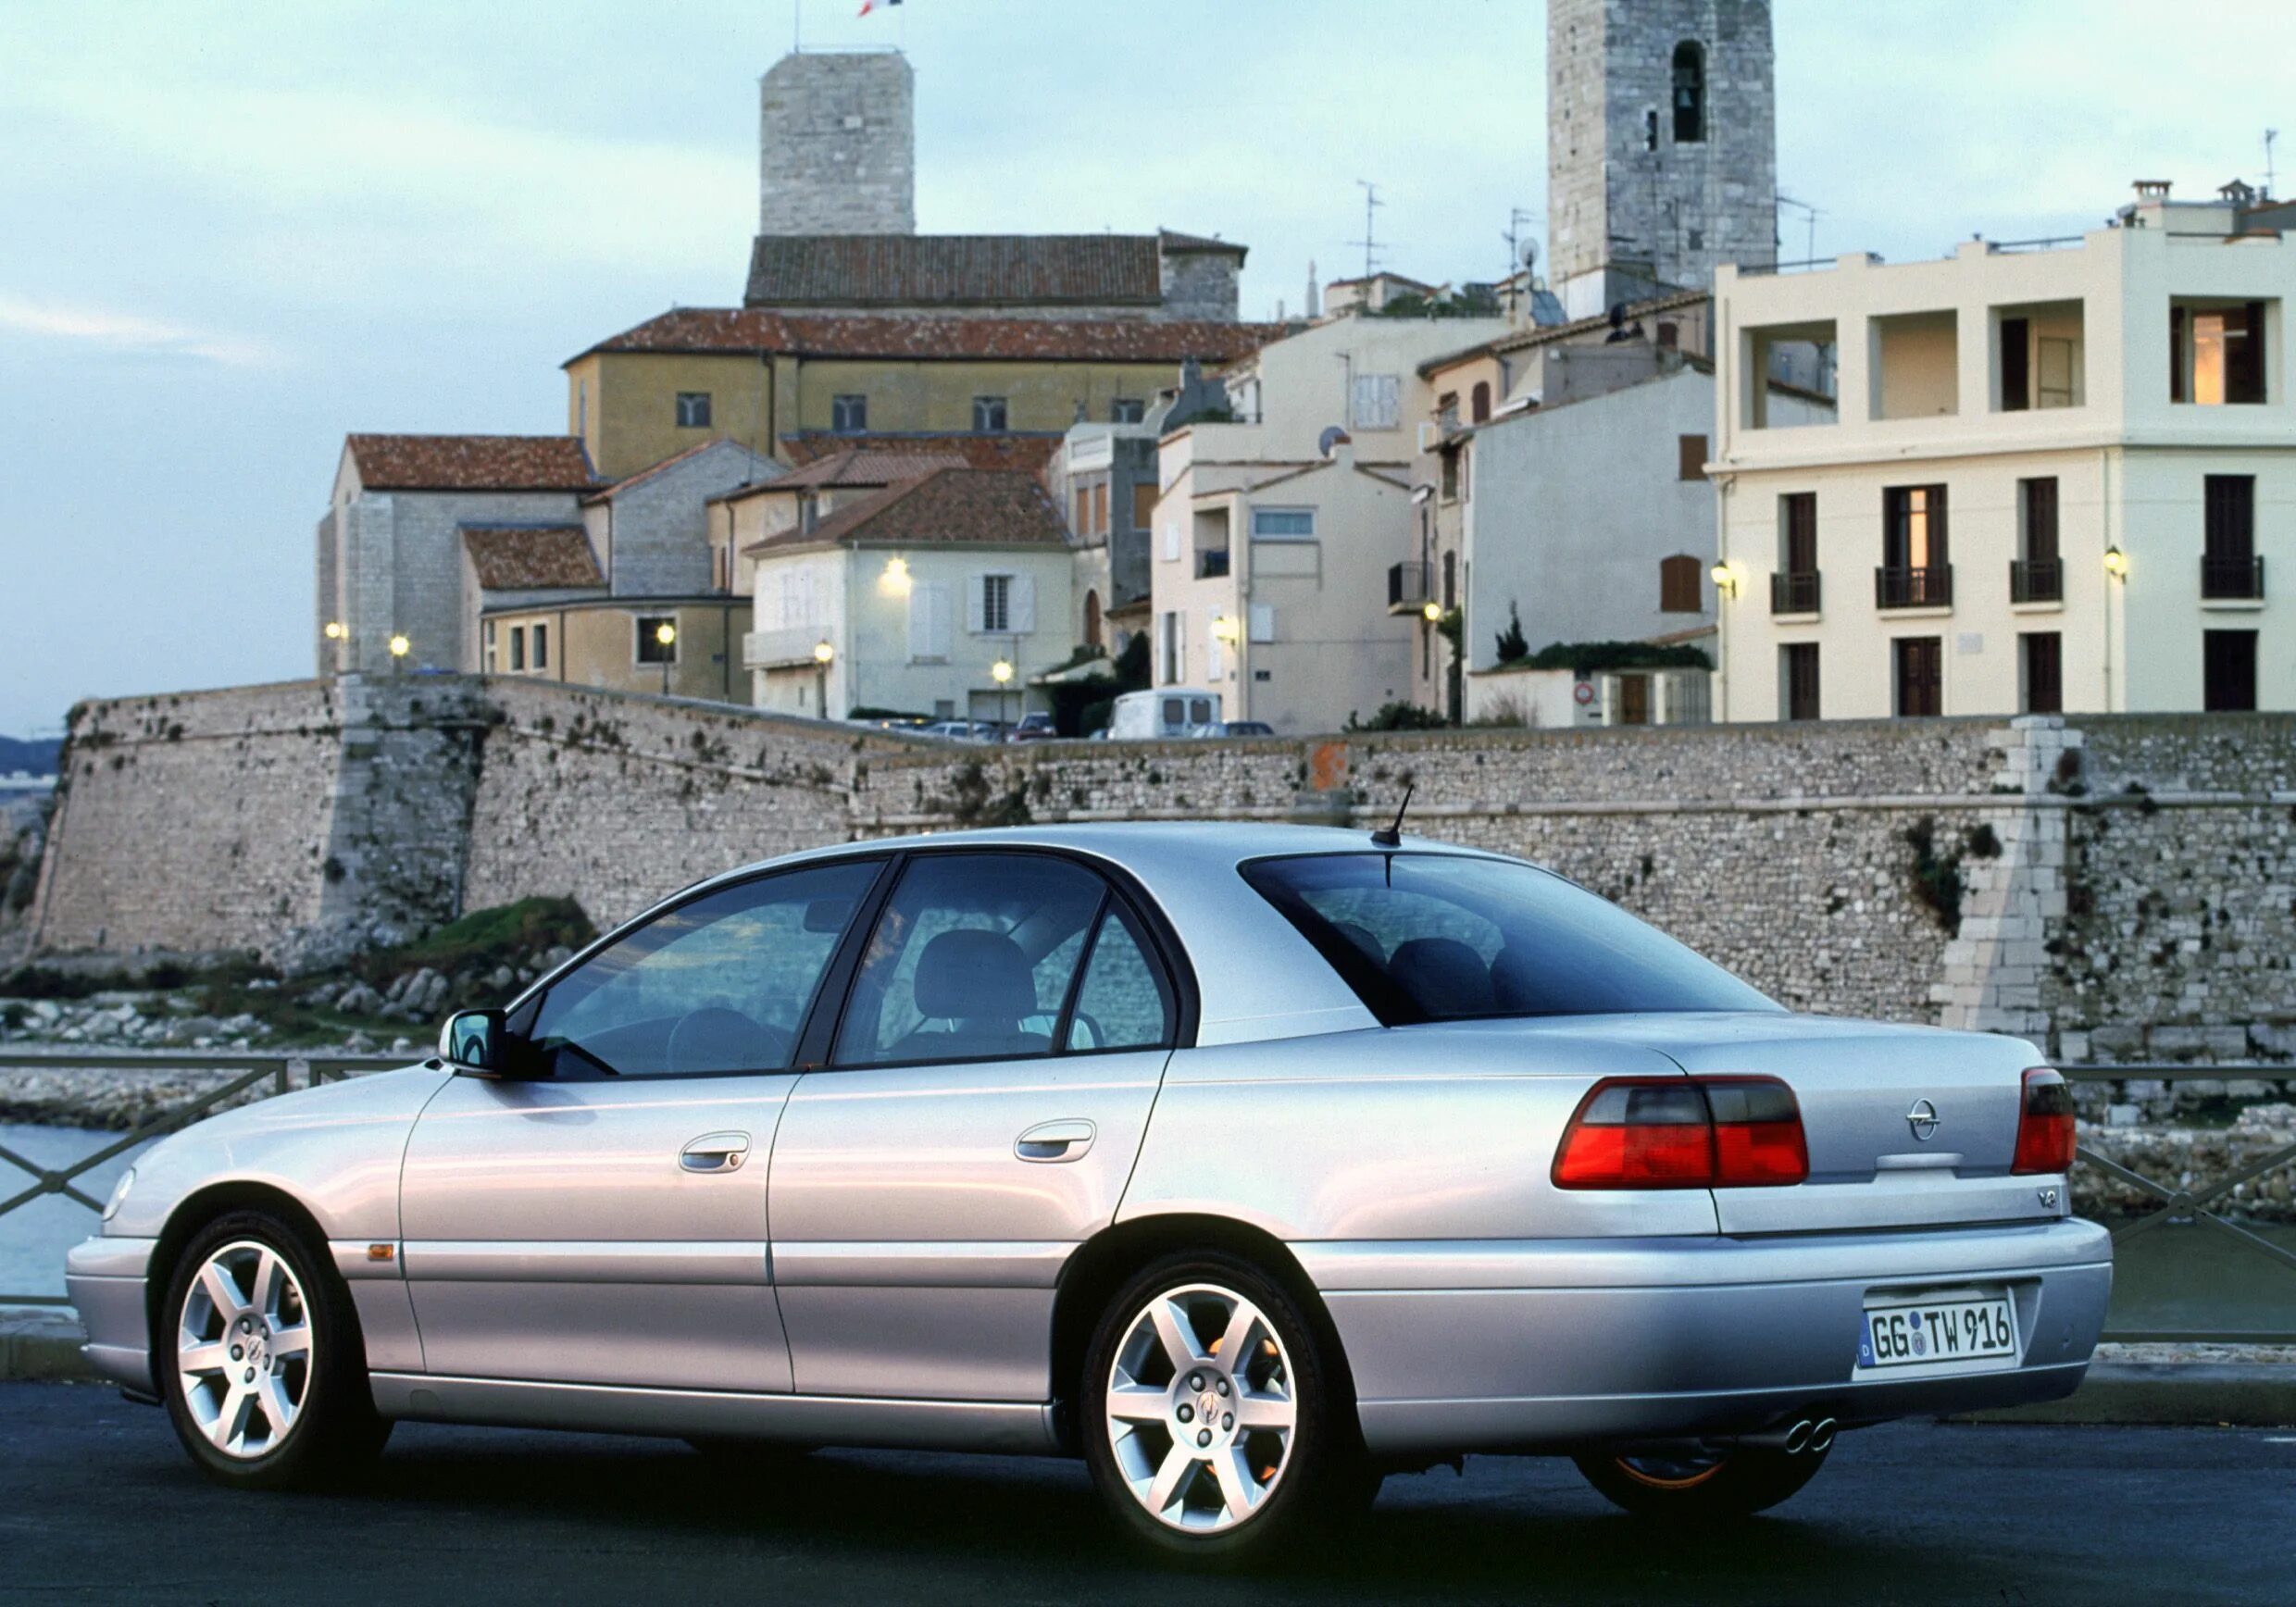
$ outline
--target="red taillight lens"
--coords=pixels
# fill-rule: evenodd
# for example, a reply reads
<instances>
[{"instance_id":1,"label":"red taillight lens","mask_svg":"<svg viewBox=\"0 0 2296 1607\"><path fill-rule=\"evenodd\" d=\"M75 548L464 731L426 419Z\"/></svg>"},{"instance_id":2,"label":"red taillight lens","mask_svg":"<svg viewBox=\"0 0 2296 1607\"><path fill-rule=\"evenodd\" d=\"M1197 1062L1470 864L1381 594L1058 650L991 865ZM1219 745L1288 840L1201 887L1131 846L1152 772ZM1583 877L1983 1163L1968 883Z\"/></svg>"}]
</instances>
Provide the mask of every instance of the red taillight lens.
<instances>
[{"instance_id":1,"label":"red taillight lens","mask_svg":"<svg viewBox=\"0 0 2296 1607\"><path fill-rule=\"evenodd\" d=\"M1791 1090L1776 1079L1749 1078L1607 1078L1590 1090L1566 1128L1551 1174L1557 1188L1571 1189L1650 1189L1768 1186L1799 1183L1808 1177L1806 1145L1796 1102Z\"/></svg>"},{"instance_id":2,"label":"red taillight lens","mask_svg":"<svg viewBox=\"0 0 2296 1607\"><path fill-rule=\"evenodd\" d=\"M2021 1113L2012 1169L2014 1174L2059 1173L2068 1170L2074 1162L2076 1144L2074 1102L2070 1088L2059 1072L2049 1068L2032 1068L2024 1072Z\"/></svg>"}]
</instances>

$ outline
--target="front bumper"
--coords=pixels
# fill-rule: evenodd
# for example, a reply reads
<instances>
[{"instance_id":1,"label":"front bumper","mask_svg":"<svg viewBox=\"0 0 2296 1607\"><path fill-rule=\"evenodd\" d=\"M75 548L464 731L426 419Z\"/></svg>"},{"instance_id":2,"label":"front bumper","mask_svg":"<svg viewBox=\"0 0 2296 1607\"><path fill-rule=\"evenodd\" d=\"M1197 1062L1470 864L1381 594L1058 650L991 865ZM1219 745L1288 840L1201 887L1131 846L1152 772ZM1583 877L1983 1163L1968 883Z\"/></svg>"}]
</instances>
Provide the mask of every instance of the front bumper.
<instances>
[{"instance_id":1,"label":"front bumper","mask_svg":"<svg viewBox=\"0 0 2296 1607\"><path fill-rule=\"evenodd\" d=\"M2111 1282L2110 1236L2094 1223L2066 1221L1933 1231L1630 1240L1316 1243L1292 1246L1333 1316L1354 1377L1366 1442L1377 1453L1555 1450L1605 1439L1748 1433L1795 1415L1828 1414L1847 1425L2055 1399L2078 1389L2103 1325ZM2004 1289L2015 1303L2021 1354L1990 1369L1919 1367L1854 1377L1858 1329L1868 1292L1970 1285Z\"/></svg>"},{"instance_id":2,"label":"front bumper","mask_svg":"<svg viewBox=\"0 0 2296 1607\"><path fill-rule=\"evenodd\" d=\"M100 1237L84 1240L67 1253L67 1289L89 1337L81 1351L97 1372L131 1391L147 1396L155 1393L149 1357L149 1324L145 1280L156 1240Z\"/></svg>"}]
</instances>

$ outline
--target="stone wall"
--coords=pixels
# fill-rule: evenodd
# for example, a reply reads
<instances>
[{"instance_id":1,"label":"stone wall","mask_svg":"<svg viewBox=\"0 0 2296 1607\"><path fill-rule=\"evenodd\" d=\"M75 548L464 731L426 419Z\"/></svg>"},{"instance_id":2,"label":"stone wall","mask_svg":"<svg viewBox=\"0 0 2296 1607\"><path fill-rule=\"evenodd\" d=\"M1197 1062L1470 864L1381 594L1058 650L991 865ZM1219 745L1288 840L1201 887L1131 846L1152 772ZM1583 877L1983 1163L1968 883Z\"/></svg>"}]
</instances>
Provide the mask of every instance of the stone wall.
<instances>
[{"instance_id":1,"label":"stone wall","mask_svg":"<svg viewBox=\"0 0 2296 1607\"><path fill-rule=\"evenodd\" d=\"M952 827L1112 819L1292 819L1372 825L1411 787L1410 825L1423 835L1522 854L1549 864L1687 941L1794 1008L2019 1032L2067 1060L2296 1060L2296 717L2281 716L1981 719L1652 729L1483 730L1258 741L955 748L752 711L516 681L407 676L89 704L74 716L69 789L54 824L33 926L47 951L254 948L290 962L531 894L570 894L604 927L705 874L805 847Z\"/></svg>"},{"instance_id":2,"label":"stone wall","mask_svg":"<svg viewBox=\"0 0 2296 1607\"><path fill-rule=\"evenodd\" d=\"M760 233L771 234L905 234L915 232L914 75L904 56L892 51L808 51L786 55L763 76L760 85Z\"/></svg>"}]
</instances>

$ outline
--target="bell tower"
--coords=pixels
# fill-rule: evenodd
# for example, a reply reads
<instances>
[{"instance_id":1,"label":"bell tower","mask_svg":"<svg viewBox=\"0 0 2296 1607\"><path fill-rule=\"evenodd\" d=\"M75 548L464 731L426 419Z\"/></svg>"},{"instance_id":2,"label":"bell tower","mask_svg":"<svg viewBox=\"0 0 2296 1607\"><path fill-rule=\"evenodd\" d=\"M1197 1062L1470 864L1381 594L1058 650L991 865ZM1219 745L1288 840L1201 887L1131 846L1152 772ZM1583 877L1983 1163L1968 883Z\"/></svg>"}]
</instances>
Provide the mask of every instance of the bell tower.
<instances>
[{"instance_id":1,"label":"bell tower","mask_svg":"<svg viewBox=\"0 0 2296 1607\"><path fill-rule=\"evenodd\" d=\"M1717 264L1768 265L1777 261L1774 58L1769 0L1548 0L1548 185L1549 276L1569 317L1577 318L1675 289L1707 287Z\"/></svg>"}]
</instances>

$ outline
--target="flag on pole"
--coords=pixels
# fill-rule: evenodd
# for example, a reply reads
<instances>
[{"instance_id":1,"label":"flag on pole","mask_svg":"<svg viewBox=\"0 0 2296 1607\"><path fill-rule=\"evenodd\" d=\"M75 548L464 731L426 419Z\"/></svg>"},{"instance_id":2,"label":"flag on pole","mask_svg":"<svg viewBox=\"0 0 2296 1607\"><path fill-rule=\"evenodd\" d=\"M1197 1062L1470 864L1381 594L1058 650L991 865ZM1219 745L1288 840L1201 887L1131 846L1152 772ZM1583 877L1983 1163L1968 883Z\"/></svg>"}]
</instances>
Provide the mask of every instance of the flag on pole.
<instances>
[{"instance_id":1,"label":"flag on pole","mask_svg":"<svg viewBox=\"0 0 2296 1607\"><path fill-rule=\"evenodd\" d=\"M903 0L864 0L857 16L865 18L873 11L881 7L900 5Z\"/></svg>"}]
</instances>

